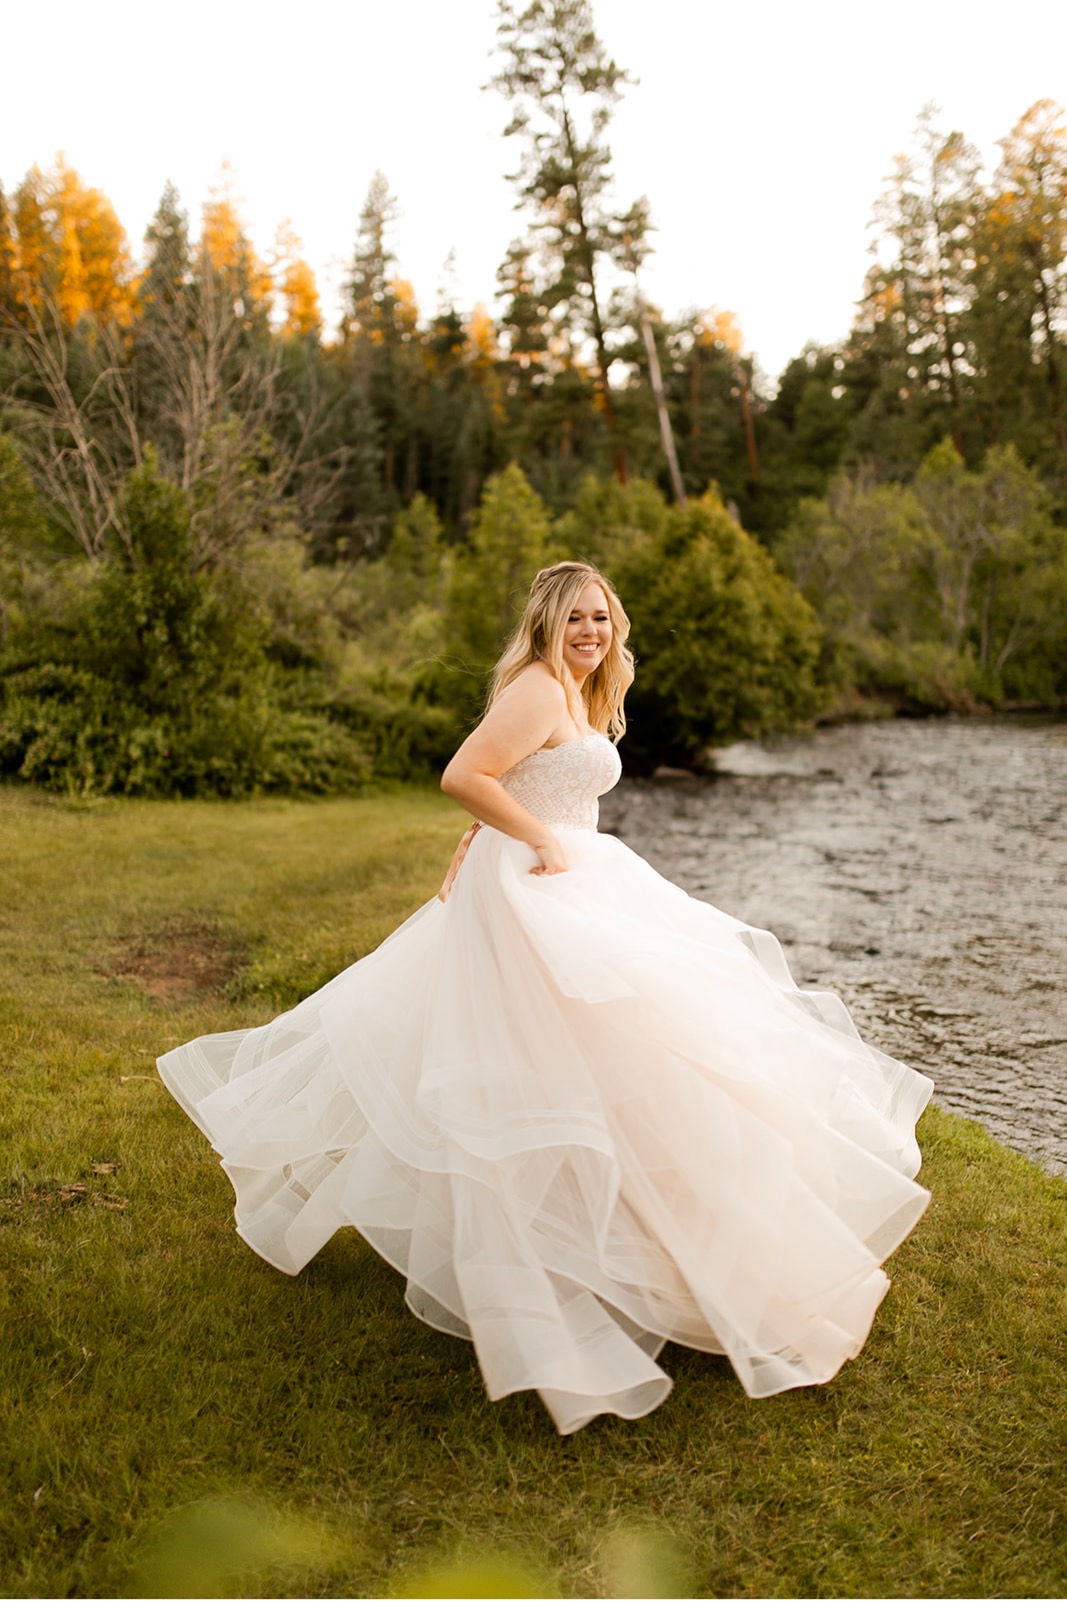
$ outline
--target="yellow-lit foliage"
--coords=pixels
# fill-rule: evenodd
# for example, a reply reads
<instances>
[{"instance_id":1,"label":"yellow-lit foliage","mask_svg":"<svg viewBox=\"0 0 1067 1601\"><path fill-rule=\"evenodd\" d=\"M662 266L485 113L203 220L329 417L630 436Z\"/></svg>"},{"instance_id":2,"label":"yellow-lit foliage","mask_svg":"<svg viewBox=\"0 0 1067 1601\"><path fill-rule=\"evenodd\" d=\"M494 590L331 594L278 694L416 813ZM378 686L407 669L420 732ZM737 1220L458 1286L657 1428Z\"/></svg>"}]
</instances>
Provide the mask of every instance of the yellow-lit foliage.
<instances>
[{"instance_id":1,"label":"yellow-lit foliage","mask_svg":"<svg viewBox=\"0 0 1067 1601\"><path fill-rule=\"evenodd\" d=\"M87 312L108 320L128 314L130 306L130 265L125 233L110 204L100 192L85 186L77 173L60 158L54 170L43 176L35 166L27 176L16 207L17 249L21 279L28 299L39 306L45 292L53 296L65 324L70 328Z\"/></svg>"},{"instance_id":2,"label":"yellow-lit foliage","mask_svg":"<svg viewBox=\"0 0 1067 1601\"><path fill-rule=\"evenodd\" d=\"M17 267L17 262L12 218L6 204L0 212L0 289L14 284Z\"/></svg>"},{"instance_id":3,"label":"yellow-lit foliage","mask_svg":"<svg viewBox=\"0 0 1067 1601\"><path fill-rule=\"evenodd\" d=\"M237 206L228 188L228 171L224 170L224 188L212 192L211 198L203 205L200 244L201 254L216 271L235 280L256 305L269 307L273 288L270 272L256 254L247 235Z\"/></svg>"},{"instance_id":4,"label":"yellow-lit foliage","mask_svg":"<svg viewBox=\"0 0 1067 1601\"><path fill-rule=\"evenodd\" d=\"M881 285L871 297L871 303L878 321L887 320L899 313L903 306L903 295L900 282L891 281Z\"/></svg>"},{"instance_id":5,"label":"yellow-lit foliage","mask_svg":"<svg viewBox=\"0 0 1067 1601\"><path fill-rule=\"evenodd\" d=\"M100 191L83 185L77 173L61 164L55 175L54 209L65 233L72 232L77 242L77 264L81 282L72 279L68 289L73 305L83 296L86 309L103 320L124 319L129 315L132 303L130 258L126 235L111 204Z\"/></svg>"},{"instance_id":6,"label":"yellow-lit foliage","mask_svg":"<svg viewBox=\"0 0 1067 1601\"><path fill-rule=\"evenodd\" d=\"M477 371L490 368L500 358L495 324L485 305L478 302L473 308L467 327L467 347L472 366Z\"/></svg>"},{"instance_id":7,"label":"yellow-lit foliage","mask_svg":"<svg viewBox=\"0 0 1067 1601\"><path fill-rule=\"evenodd\" d=\"M395 302L395 310L394 314L396 330L404 340L409 340L414 337L418 329L419 311L414 289L410 281L396 277L389 281L389 290Z\"/></svg>"},{"instance_id":8,"label":"yellow-lit foliage","mask_svg":"<svg viewBox=\"0 0 1067 1601\"><path fill-rule=\"evenodd\" d=\"M84 314L92 314L103 321L126 320L132 308L132 273L126 235L109 200L99 191L85 185L77 172L60 155L53 170L44 174L36 165L30 169L13 199L13 251L19 297L39 311L48 295L54 302L65 325L72 328Z\"/></svg>"},{"instance_id":9,"label":"yellow-lit foliage","mask_svg":"<svg viewBox=\"0 0 1067 1601\"><path fill-rule=\"evenodd\" d=\"M1012 229L1030 241L1029 257L1049 267L1060 261L1067 250L1067 114L1059 104L1047 98L1034 103L1000 144L1003 154L996 176L998 191L995 203L997 217L1007 231Z\"/></svg>"},{"instance_id":10,"label":"yellow-lit foliage","mask_svg":"<svg viewBox=\"0 0 1067 1601\"><path fill-rule=\"evenodd\" d=\"M224 172L224 181L227 185L223 190L214 190L203 206L200 244L202 253L216 270L223 271L233 267L244 258L248 248L248 243L237 207L228 191L228 175Z\"/></svg>"},{"instance_id":11,"label":"yellow-lit foliage","mask_svg":"<svg viewBox=\"0 0 1067 1601\"><path fill-rule=\"evenodd\" d=\"M724 349L735 355L739 355L743 346L743 334L735 313L729 310L722 310L712 308L701 317L697 327L697 343L703 346L716 346Z\"/></svg>"},{"instance_id":12,"label":"yellow-lit foliage","mask_svg":"<svg viewBox=\"0 0 1067 1601\"><path fill-rule=\"evenodd\" d=\"M1008 190L995 192L985 206L974 239L975 262L985 271L1022 273L1025 280L1030 276L1034 258L1030 233L1020 212L1018 193Z\"/></svg>"},{"instance_id":13,"label":"yellow-lit foliage","mask_svg":"<svg viewBox=\"0 0 1067 1601\"><path fill-rule=\"evenodd\" d=\"M1056 267L1067 251L1067 115L1055 101L1041 100L1031 106L1000 145L1003 153L975 235L975 258L981 267L1021 268L1025 274Z\"/></svg>"},{"instance_id":14,"label":"yellow-lit foliage","mask_svg":"<svg viewBox=\"0 0 1067 1601\"><path fill-rule=\"evenodd\" d=\"M321 330L322 322L320 302L314 272L304 258L300 258L288 265L281 282L281 290L284 302L285 316L284 328L287 333L302 336L318 334Z\"/></svg>"},{"instance_id":15,"label":"yellow-lit foliage","mask_svg":"<svg viewBox=\"0 0 1067 1601\"><path fill-rule=\"evenodd\" d=\"M410 343L418 332L419 310L413 286L408 280L395 277L388 280L383 294L363 297L357 304L348 325L353 333L367 339L376 346L401 342Z\"/></svg>"},{"instance_id":16,"label":"yellow-lit foliage","mask_svg":"<svg viewBox=\"0 0 1067 1601\"><path fill-rule=\"evenodd\" d=\"M13 243L17 287L20 298L36 310L40 311L52 277L53 242L45 215L44 180L39 168L35 164L28 172L15 193L12 216L14 236Z\"/></svg>"},{"instance_id":17,"label":"yellow-lit foliage","mask_svg":"<svg viewBox=\"0 0 1067 1601\"><path fill-rule=\"evenodd\" d=\"M86 287L86 275L76 227L70 215L62 218L60 236L58 240L56 298L64 326L73 328L89 310L89 299Z\"/></svg>"},{"instance_id":18,"label":"yellow-lit foliage","mask_svg":"<svg viewBox=\"0 0 1067 1601\"><path fill-rule=\"evenodd\" d=\"M302 254L302 243L287 219L277 231L271 265L275 287L281 298L284 317L282 328L286 334L302 337L320 334L322 325L321 307L314 273Z\"/></svg>"},{"instance_id":19,"label":"yellow-lit foliage","mask_svg":"<svg viewBox=\"0 0 1067 1601\"><path fill-rule=\"evenodd\" d=\"M505 390L496 324L484 304L475 303L465 329L465 356L473 383L478 385L489 404L500 419L505 417Z\"/></svg>"}]
</instances>

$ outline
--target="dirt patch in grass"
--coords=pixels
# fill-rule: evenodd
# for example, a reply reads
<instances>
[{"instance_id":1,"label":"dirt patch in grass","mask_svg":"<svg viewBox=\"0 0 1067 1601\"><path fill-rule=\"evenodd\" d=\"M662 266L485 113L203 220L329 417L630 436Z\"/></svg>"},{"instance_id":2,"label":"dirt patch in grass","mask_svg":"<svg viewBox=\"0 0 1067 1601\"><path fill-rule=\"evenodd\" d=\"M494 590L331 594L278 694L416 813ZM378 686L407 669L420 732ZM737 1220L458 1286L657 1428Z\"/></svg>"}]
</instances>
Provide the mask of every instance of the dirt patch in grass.
<instances>
[{"instance_id":1,"label":"dirt patch in grass","mask_svg":"<svg viewBox=\"0 0 1067 1601\"><path fill-rule=\"evenodd\" d=\"M243 957L212 923L203 921L168 925L140 934L115 953L104 970L107 976L133 980L154 999L165 1004L173 1004L220 990L230 981L243 964Z\"/></svg>"}]
</instances>

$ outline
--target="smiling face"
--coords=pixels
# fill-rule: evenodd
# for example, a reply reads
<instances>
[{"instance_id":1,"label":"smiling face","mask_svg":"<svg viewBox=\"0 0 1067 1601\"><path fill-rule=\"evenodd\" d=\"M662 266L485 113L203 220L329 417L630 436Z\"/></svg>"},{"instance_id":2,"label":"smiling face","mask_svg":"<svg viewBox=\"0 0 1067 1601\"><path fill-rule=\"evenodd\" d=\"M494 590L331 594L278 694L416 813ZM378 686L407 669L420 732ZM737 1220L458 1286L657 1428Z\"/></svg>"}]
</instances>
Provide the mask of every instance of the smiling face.
<instances>
[{"instance_id":1,"label":"smiling face","mask_svg":"<svg viewBox=\"0 0 1067 1601\"><path fill-rule=\"evenodd\" d=\"M563 646L563 658L577 682L581 684L603 661L612 641L612 625L606 596L600 584L591 580L581 592L565 624Z\"/></svg>"}]
</instances>

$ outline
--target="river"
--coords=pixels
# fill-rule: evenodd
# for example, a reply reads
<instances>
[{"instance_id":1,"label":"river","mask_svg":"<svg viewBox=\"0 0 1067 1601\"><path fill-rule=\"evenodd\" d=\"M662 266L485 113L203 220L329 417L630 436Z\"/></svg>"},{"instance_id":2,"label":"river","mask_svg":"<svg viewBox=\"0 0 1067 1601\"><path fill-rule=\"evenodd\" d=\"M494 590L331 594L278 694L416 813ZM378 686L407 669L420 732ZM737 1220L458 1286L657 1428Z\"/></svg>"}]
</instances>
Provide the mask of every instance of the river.
<instances>
[{"instance_id":1,"label":"river","mask_svg":"<svg viewBox=\"0 0 1067 1601\"><path fill-rule=\"evenodd\" d=\"M934 1077L937 1104L980 1121L1000 1140L1054 1170L1067 1173L1067 723L1008 717L857 723L794 737L740 744L718 753L716 777L627 779L600 804L603 824L689 892L779 936L800 985L833 988L844 998L865 1038Z\"/></svg>"}]
</instances>

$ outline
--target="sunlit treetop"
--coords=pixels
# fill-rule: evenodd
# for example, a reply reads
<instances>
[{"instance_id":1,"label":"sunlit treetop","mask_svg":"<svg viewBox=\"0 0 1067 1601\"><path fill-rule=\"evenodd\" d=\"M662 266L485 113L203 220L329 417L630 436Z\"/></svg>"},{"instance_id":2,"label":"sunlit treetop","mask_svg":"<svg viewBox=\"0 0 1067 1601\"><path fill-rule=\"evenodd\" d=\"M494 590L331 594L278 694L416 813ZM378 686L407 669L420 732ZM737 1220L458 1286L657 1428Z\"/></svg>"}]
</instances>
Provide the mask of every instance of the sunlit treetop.
<instances>
[{"instance_id":1,"label":"sunlit treetop","mask_svg":"<svg viewBox=\"0 0 1067 1601\"><path fill-rule=\"evenodd\" d=\"M87 186L61 155L49 172L32 166L15 193L11 210L9 242L14 275L20 300L39 314L47 299L56 309L64 325L72 329L85 314L105 321L126 319L131 313L133 272L126 235L110 202L100 191Z\"/></svg>"}]
</instances>

